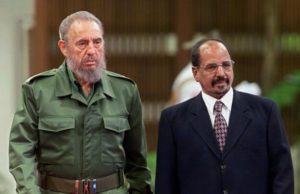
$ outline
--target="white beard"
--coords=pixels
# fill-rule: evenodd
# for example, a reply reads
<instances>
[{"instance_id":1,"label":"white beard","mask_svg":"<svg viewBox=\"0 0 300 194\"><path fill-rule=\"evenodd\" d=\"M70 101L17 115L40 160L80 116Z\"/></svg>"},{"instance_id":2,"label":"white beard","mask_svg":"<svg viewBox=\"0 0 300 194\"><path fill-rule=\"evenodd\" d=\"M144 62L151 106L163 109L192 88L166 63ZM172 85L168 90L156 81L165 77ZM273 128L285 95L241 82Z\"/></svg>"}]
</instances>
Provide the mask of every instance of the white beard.
<instances>
[{"instance_id":1,"label":"white beard","mask_svg":"<svg viewBox=\"0 0 300 194\"><path fill-rule=\"evenodd\" d=\"M89 83L93 84L94 83L100 80L102 76L102 73L106 66L106 61L104 55L99 61L100 64L96 69L92 70L87 70L82 68L78 68L74 61L71 57L66 59L67 64L68 66L75 75L78 76L79 79L82 79Z\"/></svg>"}]
</instances>

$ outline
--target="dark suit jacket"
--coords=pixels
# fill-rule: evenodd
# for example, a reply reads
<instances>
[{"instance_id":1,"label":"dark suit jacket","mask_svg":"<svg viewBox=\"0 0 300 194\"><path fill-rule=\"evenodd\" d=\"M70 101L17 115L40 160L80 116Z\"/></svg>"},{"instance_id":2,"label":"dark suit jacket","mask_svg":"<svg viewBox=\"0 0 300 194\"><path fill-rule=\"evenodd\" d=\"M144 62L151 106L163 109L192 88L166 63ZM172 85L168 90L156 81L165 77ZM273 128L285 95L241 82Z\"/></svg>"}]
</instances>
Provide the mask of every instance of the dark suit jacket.
<instances>
[{"instance_id":1,"label":"dark suit jacket","mask_svg":"<svg viewBox=\"0 0 300 194\"><path fill-rule=\"evenodd\" d=\"M160 122L157 155L156 190L156 194L251 194L293 194L293 170L289 146L279 112L274 102L265 98L261 97L234 91L233 101L228 129L228 133L225 147L223 155L220 153L207 109L202 98L201 94L185 102L166 109L162 112Z\"/></svg>"}]
</instances>

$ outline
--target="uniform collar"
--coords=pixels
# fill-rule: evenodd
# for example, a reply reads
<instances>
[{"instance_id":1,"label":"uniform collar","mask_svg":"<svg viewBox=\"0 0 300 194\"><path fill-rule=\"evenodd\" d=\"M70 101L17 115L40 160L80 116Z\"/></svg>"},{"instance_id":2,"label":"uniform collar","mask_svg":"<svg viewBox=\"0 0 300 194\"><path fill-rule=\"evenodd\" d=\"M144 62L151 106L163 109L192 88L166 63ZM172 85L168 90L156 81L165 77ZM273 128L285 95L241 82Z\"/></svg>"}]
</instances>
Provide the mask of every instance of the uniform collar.
<instances>
[{"instance_id":1,"label":"uniform collar","mask_svg":"<svg viewBox=\"0 0 300 194\"><path fill-rule=\"evenodd\" d=\"M76 80L72 72L68 68L66 62L62 62L64 63L58 68L58 72L56 78L56 96L60 97L70 95L72 94L72 85L75 84ZM106 71L103 71L101 80L101 84L97 84L98 87L94 88L97 90L94 92L100 92L100 90L103 90L103 93L113 98L115 98L115 94L113 90L111 82L107 74L106 75Z\"/></svg>"},{"instance_id":2,"label":"uniform collar","mask_svg":"<svg viewBox=\"0 0 300 194\"><path fill-rule=\"evenodd\" d=\"M104 94L105 94L113 98L115 98L116 97L114 91L112 87L111 81L108 76L105 70L104 70L102 74L102 79L101 77L102 83L102 85Z\"/></svg>"},{"instance_id":3,"label":"uniform collar","mask_svg":"<svg viewBox=\"0 0 300 194\"><path fill-rule=\"evenodd\" d=\"M72 87L70 79L67 72L68 71L67 66L65 62L63 62L61 66L58 69L56 77L56 96L60 97L65 96L72 94Z\"/></svg>"}]
</instances>

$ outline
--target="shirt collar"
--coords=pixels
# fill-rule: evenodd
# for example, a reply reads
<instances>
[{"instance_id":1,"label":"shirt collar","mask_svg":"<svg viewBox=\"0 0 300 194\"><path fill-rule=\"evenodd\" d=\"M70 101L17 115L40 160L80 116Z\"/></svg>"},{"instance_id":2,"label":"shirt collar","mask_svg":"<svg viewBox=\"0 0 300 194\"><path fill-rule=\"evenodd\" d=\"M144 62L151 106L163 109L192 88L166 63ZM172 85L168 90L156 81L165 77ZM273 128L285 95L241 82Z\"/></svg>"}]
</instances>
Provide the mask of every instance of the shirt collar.
<instances>
[{"instance_id":1,"label":"shirt collar","mask_svg":"<svg viewBox=\"0 0 300 194\"><path fill-rule=\"evenodd\" d=\"M210 114L213 114L214 106L215 102L219 100L220 101L225 105L223 107L226 109L230 112L231 110L233 98L233 90L231 87L230 89L221 99L217 99L207 94L203 91L201 93L203 100Z\"/></svg>"}]
</instances>

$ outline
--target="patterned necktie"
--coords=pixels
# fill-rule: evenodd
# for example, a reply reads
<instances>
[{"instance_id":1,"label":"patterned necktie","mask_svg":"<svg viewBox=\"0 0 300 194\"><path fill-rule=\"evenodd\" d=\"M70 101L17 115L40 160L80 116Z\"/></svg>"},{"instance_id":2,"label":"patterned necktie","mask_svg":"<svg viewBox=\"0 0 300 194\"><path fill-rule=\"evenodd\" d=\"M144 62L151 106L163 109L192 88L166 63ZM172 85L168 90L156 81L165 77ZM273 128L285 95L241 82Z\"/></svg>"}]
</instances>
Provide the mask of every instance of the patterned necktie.
<instances>
[{"instance_id":1,"label":"patterned necktie","mask_svg":"<svg viewBox=\"0 0 300 194\"><path fill-rule=\"evenodd\" d=\"M225 144L227 132L227 124L225 119L223 116L221 110L222 112L223 103L220 101L216 101L215 105L214 106L214 110L216 113L214 124L214 127L217 141L219 145L220 150L222 153L225 145Z\"/></svg>"}]
</instances>

